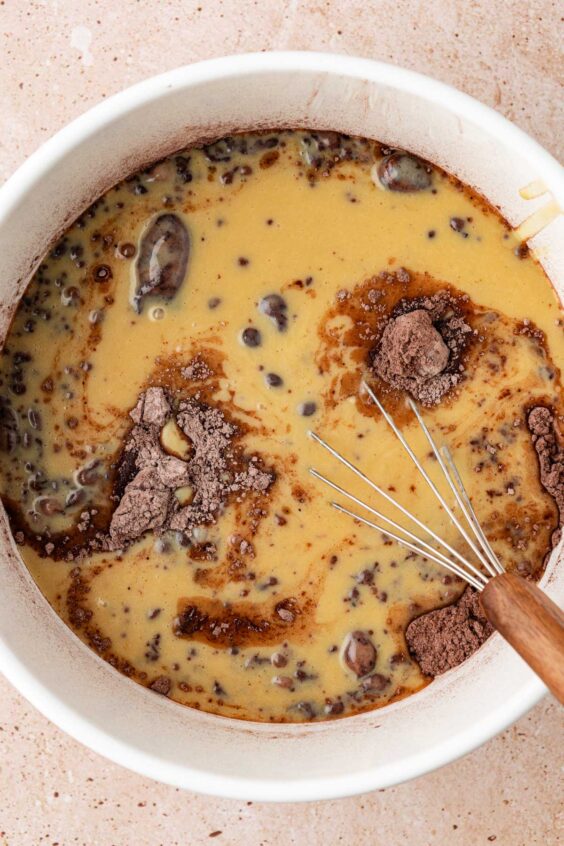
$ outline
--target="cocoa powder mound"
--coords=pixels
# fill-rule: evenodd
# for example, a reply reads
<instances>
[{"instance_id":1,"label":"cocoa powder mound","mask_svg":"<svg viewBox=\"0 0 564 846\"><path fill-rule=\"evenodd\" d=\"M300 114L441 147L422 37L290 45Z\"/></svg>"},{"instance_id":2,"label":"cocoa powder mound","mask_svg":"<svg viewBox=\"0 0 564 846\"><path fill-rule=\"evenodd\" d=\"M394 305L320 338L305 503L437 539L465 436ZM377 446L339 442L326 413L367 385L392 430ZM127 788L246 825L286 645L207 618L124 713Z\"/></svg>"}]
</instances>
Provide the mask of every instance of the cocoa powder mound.
<instances>
[{"instance_id":1,"label":"cocoa powder mound","mask_svg":"<svg viewBox=\"0 0 564 846\"><path fill-rule=\"evenodd\" d=\"M129 415L135 423L150 426L162 427L170 417L171 413L171 406L163 389L159 387L150 387L140 396L136 405Z\"/></svg>"},{"instance_id":2,"label":"cocoa powder mound","mask_svg":"<svg viewBox=\"0 0 564 846\"><path fill-rule=\"evenodd\" d=\"M463 370L460 358L474 332L458 312L456 299L445 290L431 296L402 301L384 328L378 346L373 355L372 365L376 375L394 389L407 392L423 405L430 406L438 404L447 393L461 381Z\"/></svg>"},{"instance_id":3,"label":"cocoa powder mound","mask_svg":"<svg viewBox=\"0 0 564 846\"><path fill-rule=\"evenodd\" d=\"M486 640L493 633L493 629L482 610L479 600L479 594L468 586L459 599L452 605L426 613L412 621L408 626L406 632L406 639L411 655L417 662L425 675L435 677L459 665L474 653Z\"/></svg>"},{"instance_id":4,"label":"cocoa powder mound","mask_svg":"<svg viewBox=\"0 0 564 846\"><path fill-rule=\"evenodd\" d=\"M556 417L549 408L542 406L536 406L528 414L527 423L538 458L541 484L547 492L553 497L559 512L559 526L553 533L551 539L552 549L556 546L560 539L564 522L564 451L557 427Z\"/></svg>"},{"instance_id":5,"label":"cocoa powder mound","mask_svg":"<svg viewBox=\"0 0 564 846\"><path fill-rule=\"evenodd\" d=\"M240 499L248 492L266 492L274 480L274 474L264 469L258 456L246 456L234 442L240 430L228 421L220 409L191 399L181 401L175 414L166 392L161 387L152 387L142 394L130 415L135 424L128 436L116 472L115 497L119 500L111 519L108 536L103 540L103 548L110 550L122 549L149 531L161 534L169 529L190 535L196 526L214 523L228 500L235 495ZM187 461L170 455L162 447L160 437L163 426L173 418L191 443L191 451ZM192 488L192 501L182 508L175 492L184 487Z\"/></svg>"},{"instance_id":6,"label":"cocoa powder mound","mask_svg":"<svg viewBox=\"0 0 564 846\"><path fill-rule=\"evenodd\" d=\"M189 462L189 481L194 490L193 501L175 514L171 519L170 529L186 531L197 525L214 522L220 509L231 494L248 491L265 492L273 481L273 475L257 466L259 460L254 456L240 468L241 458L233 448L233 439L238 433L237 427L227 421L219 409L204 405L193 399L180 402L177 423L193 445L193 453Z\"/></svg>"},{"instance_id":7,"label":"cocoa powder mound","mask_svg":"<svg viewBox=\"0 0 564 846\"><path fill-rule=\"evenodd\" d=\"M112 516L109 529L109 537L104 545L109 549L118 549L149 531L158 531L164 529L177 504L174 495L176 489L188 483L188 468L185 462L165 453L160 443L160 431L172 415L172 409L163 388L149 388L139 399L130 415L136 424L131 431L125 445L117 474L119 487L123 490L120 500Z\"/></svg>"}]
</instances>

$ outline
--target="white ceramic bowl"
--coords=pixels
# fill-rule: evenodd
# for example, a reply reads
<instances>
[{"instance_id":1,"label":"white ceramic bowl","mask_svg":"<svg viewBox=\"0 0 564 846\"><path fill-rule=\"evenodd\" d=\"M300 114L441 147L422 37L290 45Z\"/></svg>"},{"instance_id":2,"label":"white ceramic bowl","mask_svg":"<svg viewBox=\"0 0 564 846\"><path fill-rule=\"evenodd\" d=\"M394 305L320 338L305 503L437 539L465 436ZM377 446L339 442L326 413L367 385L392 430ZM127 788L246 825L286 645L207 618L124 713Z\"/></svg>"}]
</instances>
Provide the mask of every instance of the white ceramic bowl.
<instances>
[{"instance_id":1,"label":"white ceramic bowl","mask_svg":"<svg viewBox=\"0 0 564 846\"><path fill-rule=\"evenodd\" d=\"M275 726L241 722L193 711L152 693L115 672L79 641L47 605L22 563L3 513L0 517L0 668L25 697L62 729L97 752L140 773L191 790L244 799L287 801L338 797L385 787L427 772L466 753L517 719L543 695L544 687L497 634L475 656L416 695L375 712L324 724ZM225 58L188 66L143 82L97 106L69 125L32 155L0 191L0 338L4 335L17 300L50 242L92 201L115 182L143 165L203 137L262 127L304 126L331 129L372 137L415 152L439 164L485 194L516 225L548 197L526 202L519 194L520 187L540 179L564 208L564 179L559 165L535 142L496 113L454 89L417 74L380 63L343 56L308 53L269 53ZM538 237L539 254L555 285L564 285L562 218ZM542 585L557 602L564 599L564 567L556 571L554 554Z\"/></svg>"}]
</instances>

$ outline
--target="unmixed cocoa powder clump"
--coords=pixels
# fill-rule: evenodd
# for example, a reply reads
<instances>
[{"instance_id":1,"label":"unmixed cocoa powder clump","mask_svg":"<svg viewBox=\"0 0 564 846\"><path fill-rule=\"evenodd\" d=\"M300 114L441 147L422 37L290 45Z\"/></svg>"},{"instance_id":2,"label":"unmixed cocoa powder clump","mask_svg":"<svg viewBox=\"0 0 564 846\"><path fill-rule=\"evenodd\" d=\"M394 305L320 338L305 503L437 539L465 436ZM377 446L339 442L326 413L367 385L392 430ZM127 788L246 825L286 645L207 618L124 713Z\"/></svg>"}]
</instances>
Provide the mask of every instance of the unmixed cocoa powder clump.
<instances>
[{"instance_id":1,"label":"unmixed cocoa powder clump","mask_svg":"<svg viewBox=\"0 0 564 846\"><path fill-rule=\"evenodd\" d=\"M181 371L183 377L188 380L193 381L204 381L214 374L213 372L205 360L199 356L195 356Z\"/></svg>"},{"instance_id":2,"label":"unmixed cocoa powder clump","mask_svg":"<svg viewBox=\"0 0 564 846\"><path fill-rule=\"evenodd\" d=\"M104 549L122 549L150 530L160 534L170 529L190 534L196 526L214 523L224 505L232 495L241 498L248 492L266 492L274 480L274 473L265 469L257 456L246 456L234 442L240 432L236 425L228 421L220 409L191 399L180 401L176 414L163 387L152 387L142 394L130 415L135 424L126 441L116 473L116 496L119 501L111 519L108 535L103 544ZM173 417L190 442L191 450L187 461L168 454L161 445L160 436L163 426ZM182 508L175 492L184 487L192 488L192 501Z\"/></svg>"},{"instance_id":3,"label":"unmixed cocoa powder clump","mask_svg":"<svg viewBox=\"0 0 564 846\"><path fill-rule=\"evenodd\" d=\"M541 484L547 492L553 497L559 512L559 526L552 535L551 542L553 548L557 545L560 539L564 522L564 451L558 431L556 418L550 409L544 406L535 406L528 414L527 423L538 458Z\"/></svg>"},{"instance_id":4,"label":"unmixed cocoa powder clump","mask_svg":"<svg viewBox=\"0 0 564 846\"><path fill-rule=\"evenodd\" d=\"M117 474L119 486L123 489L120 500L113 514L105 547L111 549L118 549L149 531L163 530L175 508L175 490L187 484L189 479L187 463L165 453L161 446L159 437L161 429L172 415L172 409L163 388L149 388L139 399L130 415L136 424L131 431L125 444Z\"/></svg>"},{"instance_id":5,"label":"unmixed cocoa powder clump","mask_svg":"<svg viewBox=\"0 0 564 846\"><path fill-rule=\"evenodd\" d=\"M424 674L433 677L441 674L459 665L474 653L487 639L492 633L493 629L482 610L479 600L479 594L469 586L457 601L452 605L426 613L412 621L408 626L406 632L406 640L412 657L416 660Z\"/></svg>"},{"instance_id":6,"label":"unmixed cocoa powder clump","mask_svg":"<svg viewBox=\"0 0 564 846\"><path fill-rule=\"evenodd\" d=\"M273 474L260 468L256 456L242 462L233 445L233 440L238 433L237 427L228 421L219 409L199 403L193 399L180 402L177 423L193 445L193 452L189 462L189 481L194 490L193 501L174 515L170 523L171 529L185 531L197 525L214 522L221 507L230 494L252 491L265 492L273 482Z\"/></svg>"},{"instance_id":7,"label":"unmixed cocoa powder clump","mask_svg":"<svg viewBox=\"0 0 564 846\"><path fill-rule=\"evenodd\" d=\"M461 356L467 345L473 331L458 312L456 299L446 291L442 291L432 296L402 301L385 326L378 345L373 355L373 368L376 374L392 388L407 392L423 405L431 406L438 404L447 393L461 381L463 373Z\"/></svg>"}]
</instances>

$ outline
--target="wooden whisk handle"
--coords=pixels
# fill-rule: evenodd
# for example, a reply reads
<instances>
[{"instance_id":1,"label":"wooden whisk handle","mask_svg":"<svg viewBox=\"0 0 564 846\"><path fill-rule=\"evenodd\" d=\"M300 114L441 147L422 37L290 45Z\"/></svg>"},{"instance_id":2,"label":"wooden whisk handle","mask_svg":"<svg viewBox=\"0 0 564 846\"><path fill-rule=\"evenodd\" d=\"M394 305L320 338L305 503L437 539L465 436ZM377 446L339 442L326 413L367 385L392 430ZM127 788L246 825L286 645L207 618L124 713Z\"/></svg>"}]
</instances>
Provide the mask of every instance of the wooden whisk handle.
<instances>
[{"instance_id":1,"label":"wooden whisk handle","mask_svg":"<svg viewBox=\"0 0 564 846\"><path fill-rule=\"evenodd\" d=\"M494 626L544 682L560 703L564 705L564 612L536 585L512 573L503 573L491 579L480 594L483 609L490 623Z\"/></svg>"}]
</instances>

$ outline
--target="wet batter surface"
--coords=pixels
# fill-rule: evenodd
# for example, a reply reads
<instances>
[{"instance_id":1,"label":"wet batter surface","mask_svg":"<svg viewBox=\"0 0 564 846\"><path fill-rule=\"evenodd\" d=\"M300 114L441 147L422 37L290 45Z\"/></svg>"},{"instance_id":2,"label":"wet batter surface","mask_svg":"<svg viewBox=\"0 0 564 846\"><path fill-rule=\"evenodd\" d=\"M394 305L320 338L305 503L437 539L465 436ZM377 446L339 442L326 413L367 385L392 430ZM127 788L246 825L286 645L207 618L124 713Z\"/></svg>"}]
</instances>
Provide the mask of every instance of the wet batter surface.
<instances>
[{"instance_id":1,"label":"wet batter surface","mask_svg":"<svg viewBox=\"0 0 564 846\"><path fill-rule=\"evenodd\" d=\"M43 261L20 304L4 347L0 372L0 464L3 498L23 559L53 608L93 650L129 677L186 705L229 716L267 721L325 719L377 707L418 690L432 678L470 656L491 632L474 596L440 567L400 549L384 536L330 509L328 492L308 472L311 466L397 519L397 515L306 436L311 428L463 552L462 542L359 383L367 378L421 457L430 451L404 400L413 395L437 439L449 445L487 535L506 567L537 579L558 530L564 468L558 425L563 421L558 366L564 347L557 298L541 269L493 209L439 169L376 143L327 133L284 132L234 137L171 157L118 185L86 211ZM435 461L427 459L428 472L441 484Z\"/></svg>"}]
</instances>

